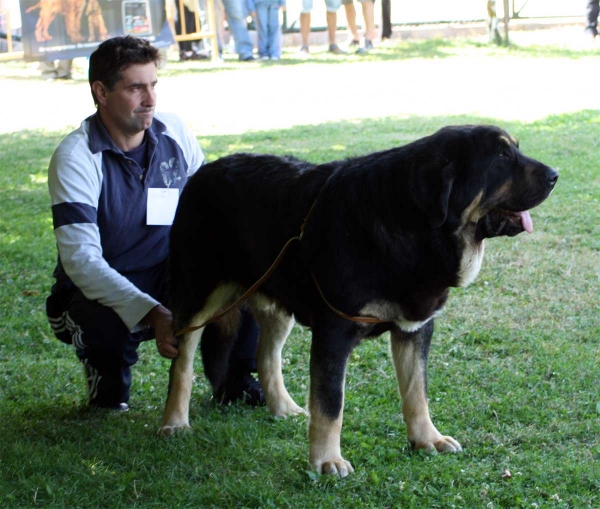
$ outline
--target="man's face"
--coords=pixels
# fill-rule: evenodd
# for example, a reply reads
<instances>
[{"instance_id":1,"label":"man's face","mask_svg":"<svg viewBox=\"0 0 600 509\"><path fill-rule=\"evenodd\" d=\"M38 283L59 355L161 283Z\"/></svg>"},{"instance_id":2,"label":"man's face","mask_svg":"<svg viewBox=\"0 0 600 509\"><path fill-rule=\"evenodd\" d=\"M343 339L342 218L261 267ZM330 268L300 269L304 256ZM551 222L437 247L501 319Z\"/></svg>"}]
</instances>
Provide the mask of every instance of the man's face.
<instances>
[{"instance_id":1,"label":"man's face","mask_svg":"<svg viewBox=\"0 0 600 509\"><path fill-rule=\"evenodd\" d=\"M157 82L157 69L154 63L130 65L123 73L123 78L117 82L112 91L104 88L104 96L98 99L103 108L102 115L102 120L126 136L133 136L146 130L152 124L156 102L155 86Z\"/></svg>"}]
</instances>

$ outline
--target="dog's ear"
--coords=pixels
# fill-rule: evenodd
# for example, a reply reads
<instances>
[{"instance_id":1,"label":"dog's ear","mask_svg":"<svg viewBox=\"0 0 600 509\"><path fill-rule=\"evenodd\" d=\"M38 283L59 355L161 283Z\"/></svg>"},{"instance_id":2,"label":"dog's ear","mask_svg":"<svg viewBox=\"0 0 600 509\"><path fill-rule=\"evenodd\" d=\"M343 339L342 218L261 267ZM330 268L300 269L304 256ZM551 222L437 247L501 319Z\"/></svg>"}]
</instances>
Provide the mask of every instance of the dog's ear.
<instances>
[{"instance_id":1,"label":"dog's ear","mask_svg":"<svg viewBox=\"0 0 600 509\"><path fill-rule=\"evenodd\" d=\"M455 177L455 164L447 158L445 159L424 161L420 164L416 164L412 169L410 182L412 195L417 206L427 215L431 225L435 228L442 226L446 221L448 213L451 192Z\"/></svg>"}]
</instances>

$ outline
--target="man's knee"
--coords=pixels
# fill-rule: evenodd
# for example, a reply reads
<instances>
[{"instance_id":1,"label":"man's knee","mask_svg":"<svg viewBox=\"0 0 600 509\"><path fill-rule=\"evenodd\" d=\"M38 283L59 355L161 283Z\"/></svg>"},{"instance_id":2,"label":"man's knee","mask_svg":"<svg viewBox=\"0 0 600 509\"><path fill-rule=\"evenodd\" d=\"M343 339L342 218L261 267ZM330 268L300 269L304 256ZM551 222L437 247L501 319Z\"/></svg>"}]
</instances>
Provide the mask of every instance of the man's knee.
<instances>
[{"instance_id":1,"label":"man's knee","mask_svg":"<svg viewBox=\"0 0 600 509\"><path fill-rule=\"evenodd\" d=\"M337 13L341 5L341 0L325 0L326 5L326 9L328 13Z\"/></svg>"},{"instance_id":2,"label":"man's knee","mask_svg":"<svg viewBox=\"0 0 600 509\"><path fill-rule=\"evenodd\" d=\"M313 8L313 0L302 0L302 5L301 14L310 14Z\"/></svg>"}]
</instances>

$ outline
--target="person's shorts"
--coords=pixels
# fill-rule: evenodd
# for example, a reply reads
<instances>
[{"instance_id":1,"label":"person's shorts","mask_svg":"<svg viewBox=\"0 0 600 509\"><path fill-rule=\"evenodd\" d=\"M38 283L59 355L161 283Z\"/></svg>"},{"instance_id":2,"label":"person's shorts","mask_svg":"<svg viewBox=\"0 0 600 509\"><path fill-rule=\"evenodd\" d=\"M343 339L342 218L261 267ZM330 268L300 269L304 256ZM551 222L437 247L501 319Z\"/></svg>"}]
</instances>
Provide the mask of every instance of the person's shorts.
<instances>
[{"instance_id":1,"label":"person's shorts","mask_svg":"<svg viewBox=\"0 0 600 509\"><path fill-rule=\"evenodd\" d=\"M354 0L342 0L342 4L345 5L353 3ZM370 1L374 2L374 0L356 0L360 3L370 2Z\"/></svg>"},{"instance_id":2,"label":"person's shorts","mask_svg":"<svg viewBox=\"0 0 600 509\"><path fill-rule=\"evenodd\" d=\"M337 12L341 5L341 0L325 0L326 7L328 12ZM301 13L305 14L311 12L313 8L313 0L302 0L302 8Z\"/></svg>"}]
</instances>

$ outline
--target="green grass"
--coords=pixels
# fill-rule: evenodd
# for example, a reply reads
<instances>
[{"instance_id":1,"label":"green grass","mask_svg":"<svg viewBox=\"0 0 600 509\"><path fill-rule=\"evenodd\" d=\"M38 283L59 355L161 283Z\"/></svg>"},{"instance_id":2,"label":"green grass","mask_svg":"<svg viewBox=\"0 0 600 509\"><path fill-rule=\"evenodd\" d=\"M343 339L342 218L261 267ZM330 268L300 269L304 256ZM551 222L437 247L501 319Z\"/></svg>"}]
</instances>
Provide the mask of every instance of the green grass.
<instances>
[{"instance_id":1,"label":"green grass","mask_svg":"<svg viewBox=\"0 0 600 509\"><path fill-rule=\"evenodd\" d=\"M82 371L70 349L53 338L42 311L56 257L46 185L46 169L53 150L65 132L16 132L0 137L0 469L0 507L366 507L467 508L600 507L600 202L600 117L597 111L585 111L524 123L469 117L416 117L340 122L231 136L203 136L198 140L210 159L241 150L289 154L319 162L391 147L431 133L443 125L461 123L495 123L519 138L523 151L560 170L561 176L553 197L532 212L535 234L488 241L483 270L472 287L452 291L447 309L437 321L429 368L430 408L436 427L463 443L463 454L433 456L409 451L386 337L363 343L353 353L349 363L342 444L344 456L352 462L357 472L346 479L315 475L307 466L307 418L273 419L266 409L215 406L198 362L190 419L195 431L166 439L156 436L166 395L168 361L159 357L150 343L142 345L134 374L131 409L127 414L113 415L86 409ZM284 373L288 389L299 404L306 405L310 332L297 326L284 349ZM532 58L574 57L539 50ZM524 51L470 47L466 49L486 53ZM421 57L438 43L422 44Z\"/></svg>"}]
</instances>

